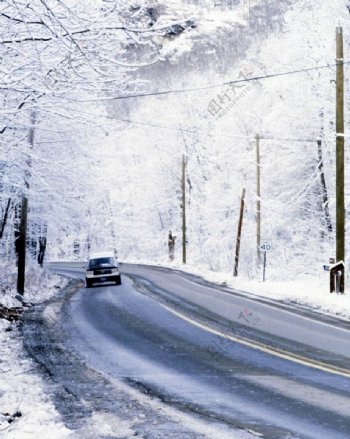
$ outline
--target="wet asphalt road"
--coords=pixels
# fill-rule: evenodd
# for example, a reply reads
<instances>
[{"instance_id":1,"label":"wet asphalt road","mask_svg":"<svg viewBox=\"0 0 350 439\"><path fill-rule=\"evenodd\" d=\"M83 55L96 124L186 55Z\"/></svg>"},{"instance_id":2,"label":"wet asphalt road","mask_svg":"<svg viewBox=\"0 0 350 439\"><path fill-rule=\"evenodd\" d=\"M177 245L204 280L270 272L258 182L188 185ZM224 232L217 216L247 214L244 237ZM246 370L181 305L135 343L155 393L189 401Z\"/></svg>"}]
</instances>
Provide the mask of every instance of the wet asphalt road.
<instances>
[{"instance_id":1,"label":"wet asphalt road","mask_svg":"<svg viewBox=\"0 0 350 439\"><path fill-rule=\"evenodd\" d=\"M194 278L165 270L128 265L123 267L123 286L103 286L90 289L83 288L64 305L64 330L71 335L68 345L92 367L112 377L137 385L172 405L222 421L228 425L234 425L249 429L270 439L281 438L348 439L350 434L350 378L291 361L231 340L224 336L232 334L289 351L327 363L347 369L349 362L349 332L345 323L337 329L332 321L315 321L313 316L303 312L293 313L288 309L230 294L206 283L197 286ZM224 335L209 332L187 319L209 326ZM224 309L224 318L218 318L219 306ZM171 311L181 312L187 321Z\"/></svg>"}]
</instances>

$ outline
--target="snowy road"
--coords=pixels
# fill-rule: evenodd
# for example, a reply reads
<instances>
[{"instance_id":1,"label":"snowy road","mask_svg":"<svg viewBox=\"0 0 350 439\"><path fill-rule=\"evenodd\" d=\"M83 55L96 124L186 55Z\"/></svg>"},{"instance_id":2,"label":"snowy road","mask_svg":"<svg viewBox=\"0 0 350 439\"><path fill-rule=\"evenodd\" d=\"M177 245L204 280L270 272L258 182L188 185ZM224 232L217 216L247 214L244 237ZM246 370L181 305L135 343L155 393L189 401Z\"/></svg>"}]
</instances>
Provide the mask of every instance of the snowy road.
<instances>
[{"instance_id":1,"label":"snowy road","mask_svg":"<svg viewBox=\"0 0 350 439\"><path fill-rule=\"evenodd\" d=\"M108 286L81 290L63 305L63 320L64 334L70 334L67 346L94 369L157 397L171 406L208 417L230 426L235 425L261 434L267 438L320 438L346 439L350 428L350 374L347 370L350 354L347 326L335 327L331 321L318 322L304 313L293 314L290 310L229 293L205 283L197 284L194 277L156 268L125 265L122 287ZM77 272L71 272L72 276L80 276Z\"/></svg>"}]
</instances>

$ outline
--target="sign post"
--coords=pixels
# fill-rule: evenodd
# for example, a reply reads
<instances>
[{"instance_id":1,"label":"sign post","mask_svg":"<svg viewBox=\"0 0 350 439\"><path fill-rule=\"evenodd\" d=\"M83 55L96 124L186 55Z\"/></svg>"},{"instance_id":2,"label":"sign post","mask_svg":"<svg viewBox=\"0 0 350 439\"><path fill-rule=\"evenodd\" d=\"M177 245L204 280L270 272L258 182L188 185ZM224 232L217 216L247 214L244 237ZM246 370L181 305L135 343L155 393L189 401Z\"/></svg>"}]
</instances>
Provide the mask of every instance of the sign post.
<instances>
[{"instance_id":1,"label":"sign post","mask_svg":"<svg viewBox=\"0 0 350 439\"><path fill-rule=\"evenodd\" d=\"M271 243L266 241L267 242L262 242L260 246L260 251L263 252L263 282L265 282L266 276L266 270L267 256L267 252L269 252L272 250L272 246Z\"/></svg>"}]
</instances>

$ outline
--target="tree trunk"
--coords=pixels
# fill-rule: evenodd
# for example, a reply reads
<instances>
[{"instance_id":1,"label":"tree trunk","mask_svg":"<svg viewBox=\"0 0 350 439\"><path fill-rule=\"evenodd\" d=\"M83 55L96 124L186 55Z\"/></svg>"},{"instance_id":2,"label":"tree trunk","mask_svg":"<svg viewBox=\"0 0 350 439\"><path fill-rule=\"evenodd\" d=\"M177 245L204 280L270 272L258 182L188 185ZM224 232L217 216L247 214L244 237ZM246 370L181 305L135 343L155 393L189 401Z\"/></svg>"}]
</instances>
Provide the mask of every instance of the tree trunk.
<instances>
[{"instance_id":1,"label":"tree trunk","mask_svg":"<svg viewBox=\"0 0 350 439\"><path fill-rule=\"evenodd\" d=\"M5 227L7 222L8 216L10 210L11 202L11 198L8 199L8 200L3 219L0 229L0 239L4 238L3 237Z\"/></svg>"},{"instance_id":2,"label":"tree trunk","mask_svg":"<svg viewBox=\"0 0 350 439\"><path fill-rule=\"evenodd\" d=\"M329 210L329 201L324 172L323 163L322 144L320 140L316 143L318 143L318 151L319 167L321 183L322 190L323 206L326 224L328 232L331 233L333 229Z\"/></svg>"}]
</instances>

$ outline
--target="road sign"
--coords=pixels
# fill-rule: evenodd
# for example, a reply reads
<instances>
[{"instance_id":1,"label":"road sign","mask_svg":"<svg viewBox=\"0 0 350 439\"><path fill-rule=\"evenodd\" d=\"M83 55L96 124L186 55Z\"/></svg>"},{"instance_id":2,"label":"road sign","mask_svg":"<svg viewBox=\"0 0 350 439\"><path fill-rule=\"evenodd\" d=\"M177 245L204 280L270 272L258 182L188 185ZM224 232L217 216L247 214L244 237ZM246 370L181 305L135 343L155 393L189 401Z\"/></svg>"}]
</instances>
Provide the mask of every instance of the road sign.
<instances>
[{"instance_id":1,"label":"road sign","mask_svg":"<svg viewBox=\"0 0 350 439\"><path fill-rule=\"evenodd\" d=\"M265 242L261 243L260 247L260 251L267 252L272 251L272 246L270 242Z\"/></svg>"},{"instance_id":2,"label":"road sign","mask_svg":"<svg viewBox=\"0 0 350 439\"><path fill-rule=\"evenodd\" d=\"M265 241L260 244L260 251L263 252L263 281L265 281L266 266L267 258L267 252L269 252L272 250L272 246L270 242L266 241Z\"/></svg>"}]
</instances>

